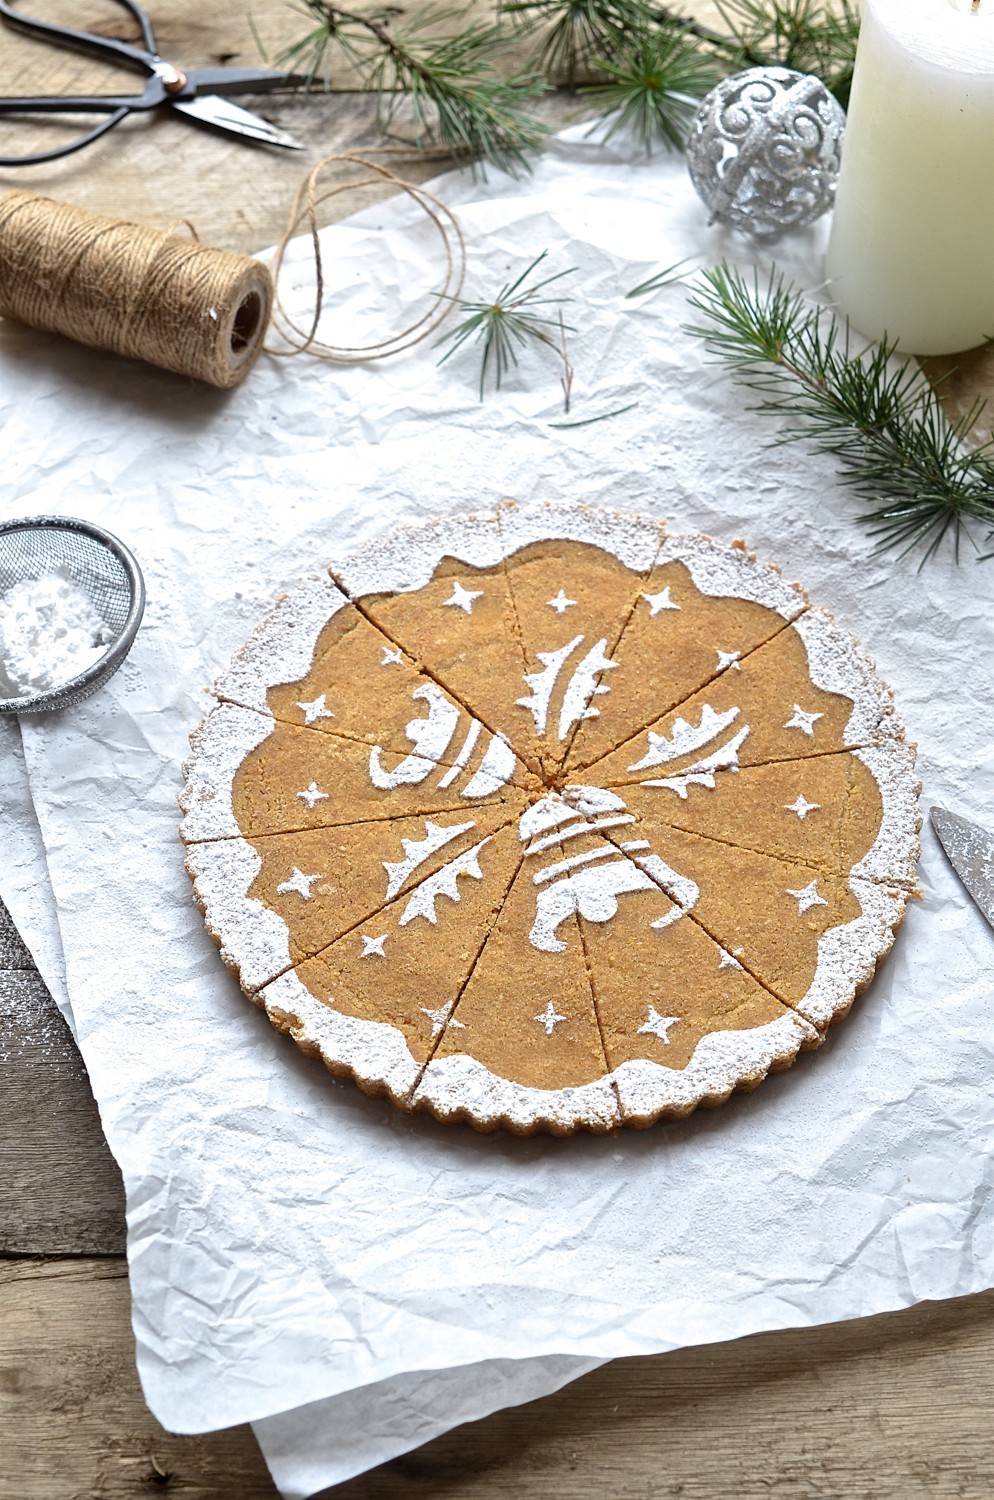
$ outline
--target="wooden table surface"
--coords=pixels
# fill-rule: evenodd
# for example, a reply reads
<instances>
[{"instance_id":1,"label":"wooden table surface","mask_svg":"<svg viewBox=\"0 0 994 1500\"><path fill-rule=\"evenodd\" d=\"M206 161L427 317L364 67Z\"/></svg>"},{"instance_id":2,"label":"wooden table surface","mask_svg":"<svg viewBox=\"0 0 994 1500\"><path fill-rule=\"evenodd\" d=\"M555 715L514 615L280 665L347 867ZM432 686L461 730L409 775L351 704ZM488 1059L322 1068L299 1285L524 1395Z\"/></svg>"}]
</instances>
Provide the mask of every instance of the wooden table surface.
<instances>
[{"instance_id":1,"label":"wooden table surface","mask_svg":"<svg viewBox=\"0 0 994 1500\"><path fill-rule=\"evenodd\" d=\"M615 1362L549 1398L466 1426L335 1490L336 1500L520 1500L654 1500L658 1497L829 1500L918 1496L990 1498L994 1493L994 1297L992 1293L823 1328L783 1332L651 1358ZM159 1491L209 1500L270 1500L277 1494L247 1426L192 1439L165 1433L145 1408L135 1374L124 1244L123 1194L117 1169L106 1147L79 1053L5 912L0 910L0 1500L134 1500ZM376 142L370 99L348 91L328 97L250 101L309 143L307 153L278 158L166 118L137 121L78 156L53 165L0 174L0 188L28 183L67 200L159 226L188 217L207 241L250 250L275 241L302 173L322 153ZM162 54L179 62L259 62L253 27L271 54L300 30L301 18L278 0L161 1L156 18ZM0 32L0 94L93 91L119 88L121 79L92 62ZM961 359L945 390L953 410L994 386L994 361L989 350ZM80 25L110 21L122 36L120 13L98 0L81 5L50 0L44 14ZM577 117L576 101L554 94L540 109L553 124ZM436 164L411 165L408 175L429 176ZM359 205L337 199L336 217Z\"/></svg>"}]
</instances>

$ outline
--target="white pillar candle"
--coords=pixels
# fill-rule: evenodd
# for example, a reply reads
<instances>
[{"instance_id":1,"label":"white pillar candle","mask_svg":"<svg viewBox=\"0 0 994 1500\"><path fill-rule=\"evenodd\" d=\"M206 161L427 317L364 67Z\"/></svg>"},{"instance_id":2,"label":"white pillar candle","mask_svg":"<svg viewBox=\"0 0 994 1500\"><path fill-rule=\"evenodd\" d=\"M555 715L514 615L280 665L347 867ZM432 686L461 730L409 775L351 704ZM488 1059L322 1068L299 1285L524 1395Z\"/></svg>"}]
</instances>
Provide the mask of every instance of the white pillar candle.
<instances>
[{"instance_id":1,"label":"white pillar candle","mask_svg":"<svg viewBox=\"0 0 994 1500\"><path fill-rule=\"evenodd\" d=\"M921 354L948 353L973 347L994 335L994 0L865 0L827 267L831 294L856 329L878 341L886 332L905 351Z\"/></svg>"}]
</instances>

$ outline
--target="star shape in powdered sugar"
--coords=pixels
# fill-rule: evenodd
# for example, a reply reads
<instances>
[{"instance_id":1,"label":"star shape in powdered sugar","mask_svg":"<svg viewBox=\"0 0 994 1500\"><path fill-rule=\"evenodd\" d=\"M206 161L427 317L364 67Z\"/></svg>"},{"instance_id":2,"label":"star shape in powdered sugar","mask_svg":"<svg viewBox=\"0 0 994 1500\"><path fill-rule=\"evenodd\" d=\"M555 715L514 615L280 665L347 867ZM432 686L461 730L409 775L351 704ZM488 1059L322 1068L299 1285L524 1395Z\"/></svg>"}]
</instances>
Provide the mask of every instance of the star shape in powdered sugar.
<instances>
[{"instance_id":1,"label":"star shape in powdered sugar","mask_svg":"<svg viewBox=\"0 0 994 1500\"><path fill-rule=\"evenodd\" d=\"M403 656L402 651L398 648L391 648L387 646L382 647L383 654L381 660L381 665L385 666L391 664L399 664L403 665Z\"/></svg>"},{"instance_id":2,"label":"star shape in powdered sugar","mask_svg":"<svg viewBox=\"0 0 994 1500\"><path fill-rule=\"evenodd\" d=\"M801 915L813 907L821 905L827 906L828 902L818 894L816 879L812 881L808 886L800 890L788 890L786 893L798 900L798 914Z\"/></svg>"},{"instance_id":3,"label":"star shape in powdered sugar","mask_svg":"<svg viewBox=\"0 0 994 1500\"><path fill-rule=\"evenodd\" d=\"M471 614L474 601L483 596L483 590L473 591L467 589L457 581L453 581L453 596L443 602L443 607L453 606L462 609L465 613Z\"/></svg>"},{"instance_id":4,"label":"star shape in powdered sugar","mask_svg":"<svg viewBox=\"0 0 994 1500\"><path fill-rule=\"evenodd\" d=\"M544 1012L536 1015L534 1019L544 1026L547 1036L551 1036L556 1026L565 1021L566 1017L557 1013L550 1000Z\"/></svg>"},{"instance_id":5,"label":"star shape in powdered sugar","mask_svg":"<svg viewBox=\"0 0 994 1500\"><path fill-rule=\"evenodd\" d=\"M453 1007L451 1003L435 1010L425 1007L421 1007L422 1012L429 1018L432 1028L432 1037L437 1036L447 1024L454 1029L465 1029L464 1023L454 1019L449 1020Z\"/></svg>"},{"instance_id":6,"label":"star shape in powdered sugar","mask_svg":"<svg viewBox=\"0 0 994 1500\"><path fill-rule=\"evenodd\" d=\"M298 867L293 867L290 877L276 887L276 894L298 893L304 900L309 900L311 896L311 886L322 877L320 873L309 875L305 874Z\"/></svg>"},{"instance_id":7,"label":"star shape in powdered sugar","mask_svg":"<svg viewBox=\"0 0 994 1500\"><path fill-rule=\"evenodd\" d=\"M312 780L309 786L305 789L297 793L296 797L307 802L309 808L312 810L318 801L328 799L329 794L318 789L316 783Z\"/></svg>"},{"instance_id":8,"label":"star shape in powdered sugar","mask_svg":"<svg viewBox=\"0 0 994 1500\"><path fill-rule=\"evenodd\" d=\"M310 702L298 701L297 706L305 713L305 722L308 726L319 719L336 717L326 706L326 695L322 693Z\"/></svg>"},{"instance_id":9,"label":"star shape in powdered sugar","mask_svg":"<svg viewBox=\"0 0 994 1500\"><path fill-rule=\"evenodd\" d=\"M569 608L575 606L577 601L571 599L567 596L561 587L555 598L547 601L548 606L556 611L560 616Z\"/></svg>"},{"instance_id":10,"label":"star shape in powdered sugar","mask_svg":"<svg viewBox=\"0 0 994 1500\"><path fill-rule=\"evenodd\" d=\"M681 606L673 602L670 597L670 586L665 586L662 591L656 594L641 593L641 598L648 603L651 617L655 617L660 612L666 610L680 610Z\"/></svg>"},{"instance_id":11,"label":"star shape in powdered sugar","mask_svg":"<svg viewBox=\"0 0 994 1500\"><path fill-rule=\"evenodd\" d=\"M794 804L784 804L785 809L795 813L798 818L803 822L806 818L807 814L820 808L820 804L809 803L802 794L800 794Z\"/></svg>"},{"instance_id":12,"label":"star shape in powdered sugar","mask_svg":"<svg viewBox=\"0 0 994 1500\"><path fill-rule=\"evenodd\" d=\"M739 651L727 652L717 649L718 665L718 670L721 671L728 669L737 670L741 670L739 658L741 654Z\"/></svg>"},{"instance_id":13,"label":"star shape in powdered sugar","mask_svg":"<svg viewBox=\"0 0 994 1500\"><path fill-rule=\"evenodd\" d=\"M794 703L794 714L782 727L787 728L797 728L809 737L813 737L814 731L813 726L815 721L823 717L823 713L807 712Z\"/></svg>"},{"instance_id":14,"label":"star shape in powdered sugar","mask_svg":"<svg viewBox=\"0 0 994 1500\"><path fill-rule=\"evenodd\" d=\"M664 1017L659 1014L654 1007L649 1006L647 1020L638 1030L638 1034L652 1034L662 1041L669 1046L668 1030L674 1025L678 1023L680 1018Z\"/></svg>"},{"instance_id":15,"label":"star shape in powdered sugar","mask_svg":"<svg viewBox=\"0 0 994 1500\"><path fill-rule=\"evenodd\" d=\"M383 934L378 937L373 937L362 935L361 939L363 946L362 957L375 955L385 957L384 946L388 934Z\"/></svg>"}]
</instances>

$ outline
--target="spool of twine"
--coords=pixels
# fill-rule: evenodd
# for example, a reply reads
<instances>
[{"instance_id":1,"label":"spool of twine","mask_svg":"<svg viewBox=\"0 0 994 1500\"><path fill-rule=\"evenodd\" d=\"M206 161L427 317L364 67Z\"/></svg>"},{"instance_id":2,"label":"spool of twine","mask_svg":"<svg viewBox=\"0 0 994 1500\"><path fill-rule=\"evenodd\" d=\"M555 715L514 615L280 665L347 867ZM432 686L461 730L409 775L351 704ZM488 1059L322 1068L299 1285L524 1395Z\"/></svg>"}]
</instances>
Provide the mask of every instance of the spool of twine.
<instances>
[{"instance_id":1,"label":"spool of twine","mask_svg":"<svg viewBox=\"0 0 994 1500\"><path fill-rule=\"evenodd\" d=\"M41 330L59 333L80 343L133 358L227 389L244 379L261 350L273 303L273 284L268 270L250 257L211 247L190 239L69 206L23 189L0 194L0 314Z\"/></svg>"}]
</instances>

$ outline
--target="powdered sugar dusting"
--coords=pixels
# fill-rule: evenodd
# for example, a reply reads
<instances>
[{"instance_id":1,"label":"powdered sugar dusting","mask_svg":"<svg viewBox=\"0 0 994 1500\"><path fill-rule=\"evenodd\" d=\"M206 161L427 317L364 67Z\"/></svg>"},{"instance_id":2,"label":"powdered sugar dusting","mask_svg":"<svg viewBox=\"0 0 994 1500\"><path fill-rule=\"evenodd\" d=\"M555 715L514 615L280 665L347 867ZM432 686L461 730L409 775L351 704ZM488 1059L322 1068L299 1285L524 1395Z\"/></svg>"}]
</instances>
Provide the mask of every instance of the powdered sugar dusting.
<instances>
[{"instance_id":1,"label":"powdered sugar dusting","mask_svg":"<svg viewBox=\"0 0 994 1500\"><path fill-rule=\"evenodd\" d=\"M180 827L181 838L188 843L212 839L240 837L241 831L232 808L232 793L235 774L245 758L273 733L274 721L260 713L224 702L213 710L191 736L191 753L184 765L188 780L179 800L185 816Z\"/></svg>"},{"instance_id":2,"label":"powdered sugar dusting","mask_svg":"<svg viewBox=\"0 0 994 1500\"><path fill-rule=\"evenodd\" d=\"M727 546L705 535L691 534L674 534L665 539L657 563L680 562L686 566L697 589L708 596L744 599L769 608L788 620L794 620L808 605L807 595L799 584L785 582L778 567L772 564L759 562L753 553L738 545Z\"/></svg>"},{"instance_id":3,"label":"powdered sugar dusting","mask_svg":"<svg viewBox=\"0 0 994 1500\"><path fill-rule=\"evenodd\" d=\"M662 534L661 523L647 516L548 502L524 506L508 501L497 511L505 557L532 543L554 540L572 540L596 546L611 553L628 568L636 572L647 573L658 555Z\"/></svg>"},{"instance_id":4,"label":"powdered sugar dusting","mask_svg":"<svg viewBox=\"0 0 994 1500\"><path fill-rule=\"evenodd\" d=\"M213 690L217 697L268 714L267 690L276 685L298 681L306 676L312 664L315 646L323 628L336 613L349 604L346 596L324 575L303 579L282 596L218 679Z\"/></svg>"},{"instance_id":5,"label":"powdered sugar dusting","mask_svg":"<svg viewBox=\"0 0 994 1500\"><path fill-rule=\"evenodd\" d=\"M45 574L15 584L0 597L0 698L27 698L52 692L95 665L113 639L113 631L95 609L87 593L62 567Z\"/></svg>"},{"instance_id":6,"label":"powdered sugar dusting","mask_svg":"<svg viewBox=\"0 0 994 1500\"><path fill-rule=\"evenodd\" d=\"M320 1056L332 1072L340 1076L348 1075L369 1092L387 1094L398 1105L405 1107L420 1070L398 1028L386 1023L352 1016L335 1009L332 995L326 1005L317 1000L293 971L280 976L258 993L258 1000L274 1025L290 1034L303 1051Z\"/></svg>"},{"instance_id":7,"label":"powdered sugar dusting","mask_svg":"<svg viewBox=\"0 0 994 1500\"><path fill-rule=\"evenodd\" d=\"M413 1109L427 1109L440 1120L466 1120L484 1131L502 1126L518 1134L530 1134L540 1129L562 1136L583 1128L598 1133L615 1128L621 1122L616 1095L606 1077L584 1085L548 1090L527 1087L499 1077L475 1059L462 1053L432 1060L410 1102Z\"/></svg>"},{"instance_id":8,"label":"powdered sugar dusting","mask_svg":"<svg viewBox=\"0 0 994 1500\"><path fill-rule=\"evenodd\" d=\"M915 753L904 739L890 739L873 746L856 749L852 753L872 774L880 792L883 806L881 826L872 847L854 867L852 873L855 877L911 885L916 884L916 869L920 853L920 832L922 821L919 803L922 785L915 774Z\"/></svg>"},{"instance_id":9,"label":"powdered sugar dusting","mask_svg":"<svg viewBox=\"0 0 994 1500\"><path fill-rule=\"evenodd\" d=\"M443 557L449 556L478 568L494 567L502 561L501 535L495 514L479 515L471 514L430 521L420 526L399 528L387 536L371 540L346 557L333 571L350 597L359 598L370 594L415 591L428 583Z\"/></svg>"},{"instance_id":10,"label":"powdered sugar dusting","mask_svg":"<svg viewBox=\"0 0 994 1500\"><path fill-rule=\"evenodd\" d=\"M788 1067L803 1046L817 1046L820 1040L817 1030L799 1015L788 1013L763 1026L745 1030L717 1031L701 1037L688 1064L683 1069L670 1069L646 1059L626 1061L612 1073L626 1124L646 1126L661 1118L685 1117L701 1104L715 1105L725 1101L734 1090L757 1085L772 1069Z\"/></svg>"},{"instance_id":11,"label":"powdered sugar dusting","mask_svg":"<svg viewBox=\"0 0 994 1500\"><path fill-rule=\"evenodd\" d=\"M254 992L291 964L288 927L281 916L248 893L262 866L262 860L254 848L241 838L192 844L188 849L185 866L193 882L197 903L204 915L208 930L218 945L225 964L235 973L245 992Z\"/></svg>"},{"instance_id":12,"label":"powdered sugar dusting","mask_svg":"<svg viewBox=\"0 0 994 1500\"><path fill-rule=\"evenodd\" d=\"M853 708L845 732L846 743L854 746L870 742L882 734L895 738L903 737L903 730L894 713L893 693L878 676L875 665L861 649L853 636L836 622L829 612L820 608L812 608L798 618L794 626L806 646L811 681L825 692L841 694L853 699Z\"/></svg>"},{"instance_id":13,"label":"powdered sugar dusting","mask_svg":"<svg viewBox=\"0 0 994 1500\"><path fill-rule=\"evenodd\" d=\"M903 920L909 894L907 889L878 883L852 876L848 885L861 907L861 915L848 923L828 929L819 940L816 973L809 990L797 1007L798 1012L821 1030L847 1013L855 999L872 980L877 964L891 948L897 928Z\"/></svg>"}]
</instances>

